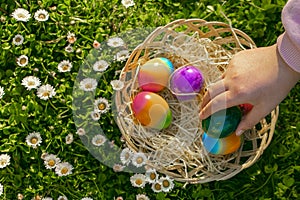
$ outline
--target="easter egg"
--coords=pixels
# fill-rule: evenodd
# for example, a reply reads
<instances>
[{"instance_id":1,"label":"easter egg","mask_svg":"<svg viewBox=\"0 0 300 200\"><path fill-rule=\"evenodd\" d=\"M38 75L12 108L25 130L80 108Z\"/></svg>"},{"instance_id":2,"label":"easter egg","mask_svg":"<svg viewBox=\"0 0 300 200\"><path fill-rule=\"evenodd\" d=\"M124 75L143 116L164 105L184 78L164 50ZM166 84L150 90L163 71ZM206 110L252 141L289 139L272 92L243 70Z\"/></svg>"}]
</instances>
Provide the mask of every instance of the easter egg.
<instances>
[{"instance_id":1,"label":"easter egg","mask_svg":"<svg viewBox=\"0 0 300 200\"><path fill-rule=\"evenodd\" d=\"M142 91L135 96L132 103L132 108L135 118L144 126L160 130L164 128L166 128L171 124L172 118L172 114L168 104L162 97L155 93L146 91Z\"/></svg>"},{"instance_id":2,"label":"easter egg","mask_svg":"<svg viewBox=\"0 0 300 200\"><path fill-rule=\"evenodd\" d=\"M201 89L203 85L204 81L204 77L199 69L193 66L184 66L186 67L177 68L179 69L175 70L171 77L170 82L170 90L176 95L178 99L183 101L186 100L192 100Z\"/></svg>"},{"instance_id":3,"label":"easter egg","mask_svg":"<svg viewBox=\"0 0 300 200\"><path fill-rule=\"evenodd\" d=\"M220 138L215 138L211 137L204 132L202 138L203 145L208 152L212 154L220 155L224 155L229 154L234 152L240 147L241 143L241 136L237 136L234 132L227 136L228 137Z\"/></svg>"},{"instance_id":4,"label":"easter egg","mask_svg":"<svg viewBox=\"0 0 300 200\"><path fill-rule=\"evenodd\" d=\"M235 106L222 110L218 111L202 121L202 129L211 137L218 138L222 138L227 136L236 130L237 127L241 120L242 114L242 113L239 107Z\"/></svg>"},{"instance_id":5,"label":"easter egg","mask_svg":"<svg viewBox=\"0 0 300 200\"><path fill-rule=\"evenodd\" d=\"M168 83L169 77L172 73L174 69L173 65L169 59L161 57L157 58L154 58L148 61L144 64L141 67L138 73L138 83L140 88L145 91L156 92L158 92L162 90L166 87Z\"/></svg>"}]
</instances>

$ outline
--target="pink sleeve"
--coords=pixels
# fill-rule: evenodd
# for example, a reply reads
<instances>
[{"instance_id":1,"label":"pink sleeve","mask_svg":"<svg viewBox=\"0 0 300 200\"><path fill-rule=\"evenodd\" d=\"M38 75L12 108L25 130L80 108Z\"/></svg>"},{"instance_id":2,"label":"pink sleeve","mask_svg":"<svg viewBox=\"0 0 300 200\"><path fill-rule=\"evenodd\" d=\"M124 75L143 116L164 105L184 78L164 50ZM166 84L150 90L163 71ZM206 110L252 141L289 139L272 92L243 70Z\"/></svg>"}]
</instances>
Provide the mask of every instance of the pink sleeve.
<instances>
[{"instance_id":1,"label":"pink sleeve","mask_svg":"<svg viewBox=\"0 0 300 200\"><path fill-rule=\"evenodd\" d=\"M281 56L289 66L295 70L295 71L300 72L300 0L289 0L285 6L282 11L282 22L285 29L284 33L278 37L277 43L279 52Z\"/></svg>"}]
</instances>

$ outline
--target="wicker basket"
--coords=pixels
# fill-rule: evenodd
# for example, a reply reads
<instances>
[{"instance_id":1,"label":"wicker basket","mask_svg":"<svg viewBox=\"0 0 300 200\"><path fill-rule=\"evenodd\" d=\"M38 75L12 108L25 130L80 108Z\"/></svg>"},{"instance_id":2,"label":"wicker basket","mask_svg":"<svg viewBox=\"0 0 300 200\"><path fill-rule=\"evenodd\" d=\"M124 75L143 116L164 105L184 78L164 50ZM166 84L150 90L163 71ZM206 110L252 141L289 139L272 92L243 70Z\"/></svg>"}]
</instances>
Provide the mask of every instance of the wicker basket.
<instances>
[{"instance_id":1,"label":"wicker basket","mask_svg":"<svg viewBox=\"0 0 300 200\"><path fill-rule=\"evenodd\" d=\"M244 49L255 48L255 44L246 34L239 30L232 28L229 24L218 22L210 22L200 19L181 19L158 28L154 31L138 46L133 51L121 73L120 80L124 82L125 86L121 91L117 91L115 97L115 102L118 115L117 118L117 123L125 140L125 146L136 152L145 152L149 159L148 165L154 168L158 171L178 181L188 183L203 183L218 180L225 180L232 177L244 169L247 168L257 161L271 141L278 115L278 107L268 116L257 125L244 133L243 141L239 150L234 153L226 155L213 155L208 153L203 146L201 139L203 132L198 115L202 97L205 91L205 87L198 95L196 100L184 102L179 102L175 96L167 89L163 90L160 94L168 103L171 109L173 116L173 120L171 126L160 131L150 129L142 126L135 119L131 107L132 99L140 90L137 83L137 76L140 66L148 60L152 58L162 56L171 60L176 68L186 65L191 64L200 68L204 75L205 79L205 86L215 82L225 70L231 57L237 52Z\"/></svg>"}]
</instances>

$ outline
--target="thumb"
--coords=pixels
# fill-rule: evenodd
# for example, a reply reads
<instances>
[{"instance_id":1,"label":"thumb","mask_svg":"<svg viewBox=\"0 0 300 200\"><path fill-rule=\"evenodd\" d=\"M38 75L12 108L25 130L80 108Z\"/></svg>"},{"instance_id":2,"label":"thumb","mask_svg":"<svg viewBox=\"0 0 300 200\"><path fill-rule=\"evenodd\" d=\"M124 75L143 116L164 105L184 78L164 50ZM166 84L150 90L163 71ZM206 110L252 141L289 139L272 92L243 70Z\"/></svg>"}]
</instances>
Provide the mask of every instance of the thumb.
<instances>
[{"instance_id":1,"label":"thumb","mask_svg":"<svg viewBox=\"0 0 300 200\"><path fill-rule=\"evenodd\" d=\"M253 109L248 113L244 116L243 117L238 126L236 130L236 135L239 136L246 130L250 129L256 125L267 113L266 114L262 111L263 109L253 107Z\"/></svg>"}]
</instances>

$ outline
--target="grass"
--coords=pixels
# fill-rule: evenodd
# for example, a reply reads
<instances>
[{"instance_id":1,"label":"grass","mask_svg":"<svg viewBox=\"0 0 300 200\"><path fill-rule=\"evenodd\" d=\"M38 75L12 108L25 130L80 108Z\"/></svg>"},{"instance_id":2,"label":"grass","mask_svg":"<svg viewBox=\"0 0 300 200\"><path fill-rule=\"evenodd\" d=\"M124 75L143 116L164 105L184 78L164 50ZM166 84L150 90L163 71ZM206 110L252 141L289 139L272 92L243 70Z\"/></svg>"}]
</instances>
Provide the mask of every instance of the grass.
<instances>
[{"instance_id":1,"label":"grass","mask_svg":"<svg viewBox=\"0 0 300 200\"><path fill-rule=\"evenodd\" d=\"M270 199L299 199L300 177L299 141L300 133L300 105L299 96L300 84L296 85L285 100L280 105L280 113L273 141L258 162L229 180L196 185L187 185L184 189L182 183L176 182L173 190L168 193L154 193L149 186L143 189L133 187L129 181L131 174L124 172L116 173L109 167L100 163L86 148L76 133L72 107L72 94L77 75L85 59L92 62L94 57L89 57L94 40L105 42L108 38L139 27L157 27L181 18L202 18L209 21L227 21L223 14L231 20L232 26L244 31L256 42L257 46L267 46L275 43L277 37L284 31L279 17L286 0L230 0L226 1L208 0L195 1L191 0L155 0L135 1L135 6L126 8L117 0L104 1L72 0L59 1L49 0L33 1L21 0L17 1L7 0L5 4L2 0L0 7L1 25L0 30L1 43L0 50L0 86L4 88L5 94L0 101L0 155L5 153L11 156L10 165L0 170L0 183L5 187L0 199L16 199L18 194L22 194L26 200L38 196L48 196L56 199L63 194L70 199L80 199L84 197L90 197L94 199L110 199L121 196L125 199L135 199L136 194L145 194L151 199ZM56 95L48 100L39 99L35 90L28 91L21 83L23 78L31 75L38 77L43 84L50 84L56 89ZM63 161L71 163L74 168L71 175L59 177L53 170L46 169L41 157L44 152L55 154ZM95 94L110 100L113 92L109 81L117 78L115 71L121 69L125 62L120 62L107 70L102 76ZM99 122L105 133L115 140L115 144L121 145L120 134L114 122L112 114L108 112L100 118ZM17 8L24 8L30 12L32 16L28 22L18 22L9 15ZM33 131L40 132L42 139L41 145L34 149L26 144L25 140L27 135ZM51 16L47 22L38 22L33 17L33 13L41 8L46 9ZM74 33L77 39L73 46L75 52L69 53L64 49L68 44L66 37L69 31ZM62 73L58 72L57 67L62 60L69 60L73 66L70 72ZM29 64L21 68L15 61L19 55L28 55ZM24 43L19 46L13 44L12 39L17 33L24 36ZM65 138L69 133L73 133L74 141L67 145Z\"/></svg>"}]
</instances>

